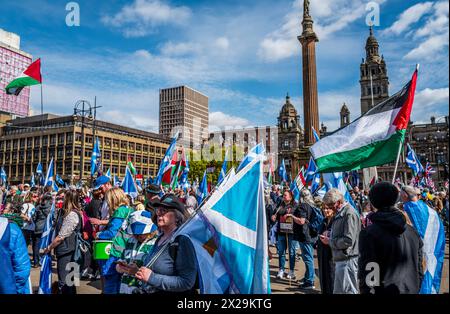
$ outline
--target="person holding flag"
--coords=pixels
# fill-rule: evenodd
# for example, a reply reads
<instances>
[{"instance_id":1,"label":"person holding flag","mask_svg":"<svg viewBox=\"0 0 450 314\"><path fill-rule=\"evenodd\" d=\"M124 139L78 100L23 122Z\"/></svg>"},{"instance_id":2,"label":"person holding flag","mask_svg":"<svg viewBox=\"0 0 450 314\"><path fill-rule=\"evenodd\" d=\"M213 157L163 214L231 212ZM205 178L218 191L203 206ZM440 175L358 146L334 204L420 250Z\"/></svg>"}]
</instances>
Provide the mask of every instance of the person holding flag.
<instances>
[{"instance_id":1,"label":"person holding flag","mask_svg":"<svg viewBox=\"0 0 450 314\"><path fill-rule=\"evenodd\" d=\"M423 242L423 250L426 268L424 271L424 275L420 290L420 294L435 294L439 293L441 282L445 251L445 233L443 224L436 211L418 198L419 189L409 186L404 186L401 191L401 199L403 203L403 208Z\"/></svg>"}]
</instances>

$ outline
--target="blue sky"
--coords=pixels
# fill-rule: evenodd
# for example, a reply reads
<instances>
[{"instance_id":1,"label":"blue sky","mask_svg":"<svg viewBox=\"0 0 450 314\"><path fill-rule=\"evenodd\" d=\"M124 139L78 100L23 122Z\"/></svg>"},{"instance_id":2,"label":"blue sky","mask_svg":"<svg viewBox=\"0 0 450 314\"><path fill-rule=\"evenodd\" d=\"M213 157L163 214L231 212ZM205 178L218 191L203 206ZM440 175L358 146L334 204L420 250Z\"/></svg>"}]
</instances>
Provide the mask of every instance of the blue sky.
<instances>
[{"instance_id":1,"label":"blue sky","mask_svg":"<svg viewBox=\"0 0 450 314\"><path fill-rule=\"evenodd\" d=\"M275 125L287 91L302 118L301 48L296 38L301 32L302 1L276 1L262 0L230 1L120 0L97 1L76 1L80 8L80 27L68 27L65 22L67 1L55 0L28 0L18 1L0 0L1 5L0 28L21 35L21 48L36 57L42 57L45 111L62 114L72 114L75 101L82 99L93 100L97 95L97 103L102 106L98 113L100 119L148 130L158 131L158 89L182 84L190 86L209 96L210 124L213 128L258 125ZM391 95L410 79L416 63L421 65L412 120L416 122L428 121L431 115L440 116L448 113L449 89L448 39L449 9L447 1L420 1L378 0L380 7L380 25L375 27L375 33L388 66ZM343 102L347 103L353 120L360 115L359 64L365 55L364 46L368 34L366 0L311 0L311 13L319 40L316 47L317 57L320 120L332 130L338 126L340 109ZM33 87L31 103L35 113L39 111L39 89Z\"/></svg>"}]
</instances>

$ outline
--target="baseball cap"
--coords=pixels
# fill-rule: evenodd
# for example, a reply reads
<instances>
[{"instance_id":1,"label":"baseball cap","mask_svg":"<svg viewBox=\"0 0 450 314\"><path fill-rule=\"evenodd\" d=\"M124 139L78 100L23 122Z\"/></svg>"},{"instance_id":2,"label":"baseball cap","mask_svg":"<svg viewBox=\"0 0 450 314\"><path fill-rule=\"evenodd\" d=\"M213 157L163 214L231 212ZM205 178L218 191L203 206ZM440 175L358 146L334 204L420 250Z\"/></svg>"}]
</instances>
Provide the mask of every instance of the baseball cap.
<instances>
[{"instance_id":1,"label":"baseball cap","mask_svg":"<svg viewBox=\"0 0 450 314\"><path fill-rule=\"evenodd\" d=\"M93 189L96 190L100 188L103 185L109 182L110 182L110 178L104 175L102 175L94 180L94 185Z\"/></svg>"},{"instance_id":2,"label":"baseball cap","mask_svg":"<svg viewBox=\"0 0 450 314\"><path fill-rule=\"evenodd\" d=\"M143 210L139 210L141 211L136 211L130 214L129 223L130 221L127 231L128 234L139 235L151 233L157 230L157 226L153 222L151 218L152 214L150 212Z\"/></svg>"}]
</instances>

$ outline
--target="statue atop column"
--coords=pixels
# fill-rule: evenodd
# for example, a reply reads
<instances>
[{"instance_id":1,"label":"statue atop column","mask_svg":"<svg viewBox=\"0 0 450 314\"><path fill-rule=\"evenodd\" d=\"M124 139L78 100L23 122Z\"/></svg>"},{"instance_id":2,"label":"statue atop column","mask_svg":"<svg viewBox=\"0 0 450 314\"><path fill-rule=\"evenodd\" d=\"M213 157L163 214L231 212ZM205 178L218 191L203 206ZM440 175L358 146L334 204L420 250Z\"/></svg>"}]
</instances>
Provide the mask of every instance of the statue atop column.
<instances>
[{"instance_id":1,"label":"statue atop column","mask_svg":"<svg viewBox=\"0 0 450 314\"><path fill-rule=\"evenodd\" d=\"M310 2L309 0L304 0L304 16L310 16L309 12L309 8Z\"/></svg>"}]
</instances>

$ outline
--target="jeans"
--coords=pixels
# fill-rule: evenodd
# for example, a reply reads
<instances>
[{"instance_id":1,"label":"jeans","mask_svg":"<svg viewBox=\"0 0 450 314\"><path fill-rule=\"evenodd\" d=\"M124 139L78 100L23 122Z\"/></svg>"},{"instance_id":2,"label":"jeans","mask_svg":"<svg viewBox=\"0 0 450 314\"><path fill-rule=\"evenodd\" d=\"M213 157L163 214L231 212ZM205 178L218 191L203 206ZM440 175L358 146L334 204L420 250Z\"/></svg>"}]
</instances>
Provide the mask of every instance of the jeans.
<instances>
[{"instance_id":1,"label":"jeans","mask_svg":"<svg viewBox=\"0 0 450 314\"><path fill-rule=\"evenodd\" d=\"M32 240L33 261L33 265L37 267L40 263L40 258L39 251L41 242L41 238L42 234L40 232L39 234L33 233L31 238Z\"/></svg>"},{"instance_id":2,"label":"jeans","mask_svg":"<svg viewBox=\"0 0 450 314\"><path fill-rule=\"evenodd\" d=\"M294 271L295 265L295 258L296 248L298 244L296 240L293 240L293 234L288 234L286 238L286 234L278 234L277 244L277 248L279 257L279 270L283 270L284 272L285 264L285 252L288 244L289 256L289 267L291 271Z\"/></svg>"},{"instance_id":3,"label":"jeans","mask_svg":"<svg viewBox=\"0 0 450 314\"><path fill-rule=\"evenodd\" d=\"M304 277L305 279L305 283L312 284L314 284L315 271L314 270L314 249L312 244L308 243L300 242L301 254L301 256L305 264L305 268L306 268Z\"/></svg>"},{"instance_id":4,"label":"jeans","mask_svg":"<svg viewBox=\"0 0 450 314\"><path fill-rule=\"evenodd\" d=\"M103 294L119 294L120 290L121 278L121 274L120 274L116 272L115 274L109 275L104 276L104 289Z\"/></svg>"},{"instance_id":5,"label":"jeans","mask_svg":"<svg viewBox=\"0 0 450 314\"><path fill-rule=\"evenodd\" d=\"M357 279L358 277L358 257L353 257L348 260L344 261L335 262L335 273L333 294L359 294L358 283Z\"/></svg>"}]
</instances>

